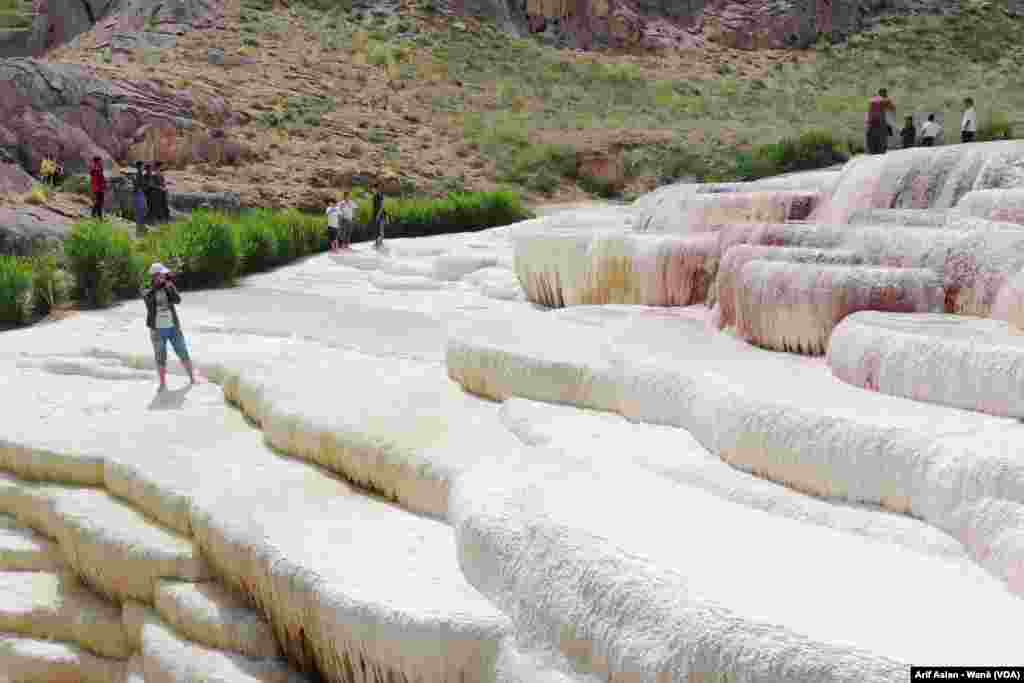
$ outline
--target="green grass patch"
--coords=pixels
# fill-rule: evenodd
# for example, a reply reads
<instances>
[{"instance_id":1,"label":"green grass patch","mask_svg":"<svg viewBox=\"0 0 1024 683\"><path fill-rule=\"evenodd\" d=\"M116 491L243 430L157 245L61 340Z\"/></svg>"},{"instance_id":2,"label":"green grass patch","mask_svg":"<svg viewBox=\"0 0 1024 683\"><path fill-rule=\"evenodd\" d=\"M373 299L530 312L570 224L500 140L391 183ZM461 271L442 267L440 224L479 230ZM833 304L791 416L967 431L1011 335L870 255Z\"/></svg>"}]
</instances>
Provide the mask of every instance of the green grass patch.
<instances>
[{"instance_id":1,"label":"green grass patch","mask_svg":"<svg viewBox=\"0 0 1024 683\"><path fill-rule=\"evenodd\" d=\"M29 257L11 256L0 256L0 325L25 325L40 317L45 316L56 307L66 301L70 287L70 277L61 269L56 253L45 253Z\"/></svg>"},{"instance_id":2,"label":"green grass patch","mask_svg":"<svg viewBox=\"0 0 1024 683\"><path fill-rule=\"evenodd\" d=\"M510 191L455 193L443 199L413 198L386 198L384 207L390 219L385 231L385 238L419 237L480 230L509 224L532 217L532 213L525 208L518 193ZM361 193L354 196L358 204L353 241L366 241L376 237L371 224L372 197Z\"/></svg>"},{"instance_id":3,"label":"green grass patch","mask_svg":"<svg viewBox=\"0 0 1024 683\"><path fill-rule=\"evenodd\" d=\"M22 325L28 321L31 310L33 275L31 268L27 259L14 256L0 255L0 325Z\"/></svg>"},{"instance_id":4,"label":"green grass patch","mask_svg":"<svg viewBox=\"0 0 1024 683\"><path fill-rule=\"evenodd\" d=\"M0 0L0 29L8 29L25 30L31 28L32 22L32 3L25 0Z\"/></svg>"},{"instance_id":5,"label":"green grass patch","mask_svg":"<svg viewBox=\"0 0 1024 683\"><path fill-rule=\"evenodd\" d=\"M117 298L137 296L143 283L143 276L146 264L141 254L137 252L132 237L124 230L104 221L86 220L77 224L64 244L64 251L74 282L74 295L81 305L96 307L109 305Z\"/></svg>"},{"instance_id":6,"label":"green grass patch","mask_svg":"<svg viewBox=\"0 0 1024 683\"><path fill-rule=\"evenodd\" d=\"M261 113L257 121L268 128L278 127L288 129L317 127L321 125L322 117L335 109L336 103L333 98L318 96L303 96L288 98L281 110Z\"/></svg>"},{"instance_id":7,"label":"green grass patch","mask_svg":"<svg viewBox=\"0 0 1024 683\"><path fill-rule=\"evenodd\" d=\"M781 174L825 168L845 162L850 158L843 146L829 131L810 130L795 138L785 138L779 142L756 147L752 153L737 154L737 162L733 173L735 177L741 180L753 180Z\"/></svg>"},{"instance_id":8,"label":"green grass patch","mask_svg":"<svg viewBox=\"0 0 1024 683\"><path fill-rule=\"evenodd\" d=\"M140 243L140 252L146 255L148 262L157 261L163 263L175 272L177 282L183 289L218 286L232 283L239 273L241 262L240 240L237 226L227 214L210 211L195 211L186 219L165 225L147 234Z\"/></svg>"}]
</instances>

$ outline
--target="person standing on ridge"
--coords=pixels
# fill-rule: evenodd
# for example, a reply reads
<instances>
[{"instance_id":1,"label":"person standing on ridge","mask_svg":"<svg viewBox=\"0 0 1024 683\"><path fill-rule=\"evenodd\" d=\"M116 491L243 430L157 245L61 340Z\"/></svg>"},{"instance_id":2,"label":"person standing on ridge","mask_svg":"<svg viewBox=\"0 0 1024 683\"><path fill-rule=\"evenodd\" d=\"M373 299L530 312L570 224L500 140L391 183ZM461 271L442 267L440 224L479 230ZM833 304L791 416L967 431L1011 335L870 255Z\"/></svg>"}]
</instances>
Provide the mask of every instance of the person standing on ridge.
<instances>
[{"instance_id":1,"label":"person standing on ridge","mask_svg":"<svg viewBox=\"0 0 1024 683\"><path fill-rule=\"evenodd\" d=\"M901 133L902 147L904 149L910 148L915 146L916 138L916 130L912 116L906 116L904 126L899 133Z\"/></svg>"},{"instance_id":2,"label":"person standing on ridge","mask_svg":"<svg viewBox=\"0 0 1024 683\"><path fill-rule=\"evenodd\" d=\"M99 156L94 156L89 171L94 204L92 210L92 218L103 220L103 210L105 201L106 187L106 180L101 159Z\"/></svg>"},{"instance_id":3,"label":"person standing on ridge","mask_svg":"<svg viewBox=\"0 0 1024 683\"><path fill-rule=\"evenodd\" d=\"M963 116L961 127L961 143L969 143L974 141L977 133L977 117L973 99L969 97L964 100L965 110Z\"/></svg>"},{"instance_id":4,"label":"person standing on ridge","mask_svg":"<svg viewBox=\"0 0 1024 683\"><path fill-rule=\"evenodd\" d=\"M886 88L882 88L878 91L878 95L870 100L866 121L866 141L869 154L882 154L886 152L891 128L887 119L888 113L896 111L893 102L889 99Z\"/></svg>"},{"instance_id":5,"label":"person standing on ridge","mask_svg":"<svg viewBox=\"0 0 1024 683\"><path fill-rule=\"evenodd\" d=\"M325 212L327 217L327 227L329 246L330 251L335 252L339 249L339 232L340 202L329 204Z\"/></svg>"},{"instance_id":6,"label":"person standing on ridge","mask_svg":"<svg viewBox=\"0 0 1024 683\"><path fill-rule=\"evenodd\" d=\"M170 277L170 270L161 263L153 263L148 271L152 279L152 286L142 293L147 312L146 324L149 329L154 351L159 380L158 391L166 391L167 342L169 342L189 376L191 385L197 383L196 377L175 307L181 300L180 294Z\"/></svg>"},{"instance_id":7,"label":"person standing on ridge","mask_svg":"<svg viewBox=\"0 0 1024 683\"><path fill-rule=\"evenodd\" d=\"M922 146L930 147L934 146L935 141L941 132L941 127L935 120L935 114L930 114L921 131L921 140Z\"/></svg>"}]
</instances>

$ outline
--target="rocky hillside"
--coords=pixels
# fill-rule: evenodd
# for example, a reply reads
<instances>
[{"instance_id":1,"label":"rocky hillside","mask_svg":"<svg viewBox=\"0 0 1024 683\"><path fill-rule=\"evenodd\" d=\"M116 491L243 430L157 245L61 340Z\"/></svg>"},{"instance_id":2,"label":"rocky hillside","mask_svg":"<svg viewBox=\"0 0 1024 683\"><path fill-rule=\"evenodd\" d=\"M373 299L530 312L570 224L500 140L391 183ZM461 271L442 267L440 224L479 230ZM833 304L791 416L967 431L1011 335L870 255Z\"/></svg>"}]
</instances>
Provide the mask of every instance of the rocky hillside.
<instances>
[{"instance_id":1,"label":"rocky hillside","mask_svg":"<svg viewBox=\"0 0 1024 683\"><path fill-rule=\"evenodd\" d=\"M429 193L514 185L533 198L568 199L606 190L608 182L638 191L678 175L728 175L742 150L811 128L826 128L842 139L859 140L864 99L882 82L888 84L900 107L946 111L952 121L961 95L971 93L983 112L1013 119L1023 112L1024 23L1006 6L946 3L950 16L891 17L887 13L937 9L934 5L833 3L803 17L794 3L742 3L743 13L725 3L634 3L631 25L625 2L559 4L490 0L451 2L436 0L204 0L79 2L86 19L60 13L63 0L37 2L31 28L20 30L34 51L54 44L40 61L0 60L0 151L32 175L44 157L56 157L73 173L94 153L119 165L135 159L162 159L175 191L238 192L246 205L319 208L340 190L389 169L398 172L406 187ZM0 164L0 196L8 207L18 205L33 181L11 164ZM875 21L874 28L835 45L819 41L817 50L760 49L805 44L820 33L838 35ZM86 200L59 193L53 201L64 214L78 215ZM593 51L558 49L557 44L605 49ZM49 41L37 42L46 16Z\"/></svg>"}]
</instances>

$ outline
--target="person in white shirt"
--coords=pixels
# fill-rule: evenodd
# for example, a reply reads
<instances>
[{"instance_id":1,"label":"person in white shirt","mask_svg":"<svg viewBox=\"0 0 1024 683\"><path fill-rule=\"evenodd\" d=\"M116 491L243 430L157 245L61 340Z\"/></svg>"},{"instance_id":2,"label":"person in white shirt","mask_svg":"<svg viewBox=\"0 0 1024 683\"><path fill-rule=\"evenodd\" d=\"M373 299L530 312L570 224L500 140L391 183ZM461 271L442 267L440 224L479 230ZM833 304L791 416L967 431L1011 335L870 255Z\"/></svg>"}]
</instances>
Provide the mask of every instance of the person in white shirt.
<instances>
[{"instance_id":1,"label":"person in white shirt","mask_svg":"<svg viewBox=\"0 0 1024 683\"><path fill-rule=\"evenodd\" d=\"M350 192L345 192L343 200L338 206L340 214L339 242L342 249L349 249L354 227L357 205L351 198Z\"/></svg>"},{"instance_id":2,"label":"person in white shirt","mask_svg":"<svg viewBox=\"0 0 1024 683\"><path fill-rule=\"evenodd\" d=\"M961 127L961 139L962 143L974 142L977 132L977 118L974 106L974 102L972 98L966 98L964 101L965 110L963 116Z\"/></svg>"},{"instance_id":3,"label":"person in white shirt","mask_svg":"<svg viewBox=\"0 0 1024 683\"><path fill-rule=\"evenodd\" d=\"M935 141L941 132L941 127L935 120L935 114L930 114L926 123L922 126L921 133L921 142L922 146L934 146Z\"/></svg>"},{"instance_id":4,"label":"person in white shirt","mask_svg":"<svg viewBox=\"0 0 1024 683\"><path fill-rule=\"evenodd\" d=\"M339 246L339 219L340 213L339 208L339 204L332 204L327 207L326 211L328 226L328 236L331 251L337 251Z\"/></svg>"}]
</instances>

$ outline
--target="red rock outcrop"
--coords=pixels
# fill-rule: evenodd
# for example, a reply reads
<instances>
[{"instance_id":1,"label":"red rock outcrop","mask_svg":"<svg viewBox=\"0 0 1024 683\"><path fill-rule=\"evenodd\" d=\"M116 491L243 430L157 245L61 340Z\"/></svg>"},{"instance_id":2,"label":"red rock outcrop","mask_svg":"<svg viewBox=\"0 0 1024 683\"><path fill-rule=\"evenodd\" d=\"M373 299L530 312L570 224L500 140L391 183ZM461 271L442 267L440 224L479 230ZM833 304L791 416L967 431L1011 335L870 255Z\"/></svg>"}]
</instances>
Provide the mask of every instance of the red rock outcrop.
<instances>
[{"instance_id":1,"label":"red rock outcrop","mask_svg":"<svg viewBox=\"0 0 1024 683\"><path fill-rule=\"evenodd\" d=\"M91 157L122 161L138 158L161 160L173 167L193 162L234 163L249 153L223 129L208 126L209 104L195 101L188 92L167 93L151 82L110 81L97 78L85 68L66 64L45 64L26 59L0 60L0 143L28 172L37 173L43 159L52 158L62 163L69 172L84 172ZM215 123L233 117L217 115Z\"/></svg>"},{"instance_id":2,"label":"red rock outcrop","mask_svg":"<svg viewBox=\"0 0 1024 683\"><path fill-rule=\"evenodd\" d=\"M191 30L223 26L225 18L225 0L33 0L31 29L0 40L0 57L41 56L51 49L65 44L96 26L98 34L98 47L111 46L114 50L129 49L135 46L160 47L172 44L176 36Z\"/></svg>"}]
</instances>

